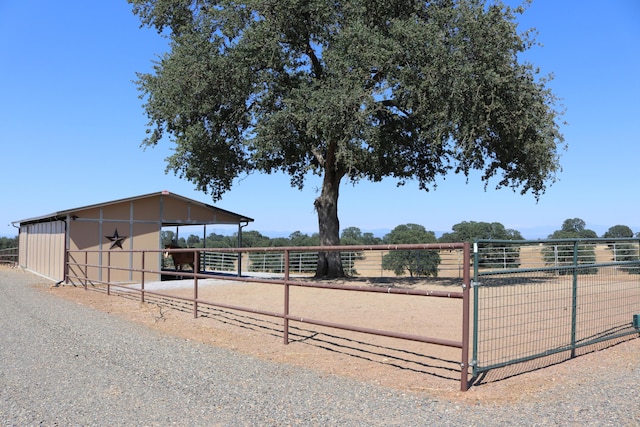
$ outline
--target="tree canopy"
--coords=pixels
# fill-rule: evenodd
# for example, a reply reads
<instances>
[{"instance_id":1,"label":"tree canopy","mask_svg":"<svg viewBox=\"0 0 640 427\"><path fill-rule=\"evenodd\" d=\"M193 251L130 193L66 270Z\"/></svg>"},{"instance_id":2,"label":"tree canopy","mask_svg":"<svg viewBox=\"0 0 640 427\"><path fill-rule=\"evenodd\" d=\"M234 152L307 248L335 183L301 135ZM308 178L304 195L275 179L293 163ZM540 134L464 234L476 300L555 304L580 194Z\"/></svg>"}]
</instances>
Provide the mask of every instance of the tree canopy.
<instances>
[{"instance_id":1,"label":"tree canopy","mask_svg":"<svg viewBox=\"0 0 640 427\"><path fill-rule=\"evenodd\" d=\"M516 17L525 10L480 0L393 1L371 0L328 2L317 0L258 0L239 2L224 0L129 0L142 22L170 39L170 50L156 62L152 73L140 73L138 83L149 120L147 146L158 144L166 135L175 145L175 153L167 159L167 169L188 180L218 200L239 176L255 171L266 173L281 171L290 176L292 186L302 188L309 173L322 178L321 190L314 203L318 216L320 245L339 244L338 194L341 181L397 179L399 185L414 179L423 190L434 188L438 177L450 172L467 174L478 169L485 184L496 178L496 188L507 187L540 197L559 169L559 148L563 145L556 99L534 65L520 60L520 55L536 43L529 32L518 33ZM339 254L328 252L319 257L317 276L342 276Z\"/></svg>"},{"instance_id":2,"label":"tree canopy","mask_svg":"<svg viewBox=\"0 0 640 427\"><path fill-rule=\"evenodd\" d=\"M631 238L635 235L629 226L623 225L616 225L611 227L603 234L602 238Z\"/></svg>"},{"instance_id":3,"label":"tree canopy","mask_svg":"<svg viewBox=\"0 0 640 427\"><path fill-rule=\"evenodd\" d=\"M496 222L489 223L487 222L465 221L452 226L452 232L443 234L438 241L447 243L462 242L472 242L479 239L508 240L512 240L516 241L524 239L519 231L511 229L506 229L503 224ZM516 242L512 245L503 243L486 243L478 255L478 262L479 266L490 268L496 266L502 267L517 268L520 264L520 248Z\"/></svg>"},{"instance_id":4,"label":"tree canopy","mask_svg":"<svg viewBox=\"0 0 640 427\"><path fill-rule=\"evenodd\" d=\"M477 239L513 240L525 240L520 232L512 229L506 229L503 224L496 222L490 223L486 222L464 221L452 226L452 232L443 234L440 239L441 242L446 242L450 243L457 242L472 242Z\"/></svg>"},{"instance_id":5,"label":"tree canopy","mask_svg":"<svg viewBox=\"0 0 640 427\"><path fill-rule=\"evenodd\" d=\"M0 249L13 248L18 247L18 238L17 236L12 238L6 237L0 237Z\"/></svg>"},{"instance_id":6,"label":"tree canopy","mask_svg":"<svg viewBox=\"0 0 640 427\"><path fill-rule=\"evenodd\" d=\"M428 276L437 277L438 269L440 262L440 257L437 251L392 251L382 257L382 265L383 269L392 270L397 276L404 275L405 271L409 273L411 277ZM434 232L426 230L422 225L412 224L398 225L386 235L383 240L385 244L416 244L433 243L437 242Z\"/></svg>"},{"instance_id":7,"label":"tree canopy","mask_svg":"<svg viewBox=\"0 0 640 427\"><path fill-rule=\"evenodd\" d=\"M548 243L543 246L542 253L546 264L556 266L570 266L586 264L591 265L596 262L595 243L582 243L577 245L573 242L568 243ZM586 228L586 222L579 218L569 218L564 221L561 228L547 237L550 239L569 239L567 240L597 238L597 232ZM577 274L596 274L598 269L593 267L579 269ZM558 271L562 275L573 274L573 270L567 269Z\"/></svg>"},{"instance_id":8,"label":"tree canopy","mask_svg":"<svg viewBox=\"0 0 640 427\"><path fill-rule=\"evenodd\" d=\"M587 238L596 238L598 237L596 232L590 229L586 229L586 225L585 221L579 218L569 218L564 221L560 230L556 230L555 232L548 236L550 240L551 239L564 239Z\"/></svg>"}]
</instances>

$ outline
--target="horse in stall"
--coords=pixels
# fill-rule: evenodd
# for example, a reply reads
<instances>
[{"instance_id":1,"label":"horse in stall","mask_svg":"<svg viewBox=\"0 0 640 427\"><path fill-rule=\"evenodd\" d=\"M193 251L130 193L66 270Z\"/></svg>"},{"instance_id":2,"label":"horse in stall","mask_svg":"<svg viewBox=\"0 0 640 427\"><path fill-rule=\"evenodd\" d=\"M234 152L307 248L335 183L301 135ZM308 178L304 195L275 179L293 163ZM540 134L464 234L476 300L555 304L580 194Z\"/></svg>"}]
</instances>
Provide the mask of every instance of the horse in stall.
<instances>
[{"instance_id":1,"label":"horse in stall","mask_svg":"<svg viewBox=\"0 0 640 427\"><path fill-rule=\"evenodd\" d=\"M193 271L195 270L194 265L194 252L182 252L164 251L164 259L170 257L172 258L175 269L182 271L183 265L189 265ZM175 245L174 245L165 245L165 249L184 249Z\"/></svg>"}]
</instances>

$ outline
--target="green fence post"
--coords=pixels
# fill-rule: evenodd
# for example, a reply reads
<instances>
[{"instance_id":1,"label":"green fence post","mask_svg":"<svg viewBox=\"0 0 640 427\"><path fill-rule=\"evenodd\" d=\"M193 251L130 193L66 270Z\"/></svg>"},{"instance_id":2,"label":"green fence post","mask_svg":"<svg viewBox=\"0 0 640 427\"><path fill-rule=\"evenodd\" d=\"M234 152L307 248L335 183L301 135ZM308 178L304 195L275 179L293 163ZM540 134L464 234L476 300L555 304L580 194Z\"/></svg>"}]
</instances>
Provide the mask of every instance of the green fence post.
<instances>
[{"instance_id":1,"label":"green fence post","mask_svg":"<svg viewBox=\"0 0 640 427\"><path fill-rule=\"evenodd\" d=\"M472 282L474 304L473 302L473 342L472 359L471 363L472 367L472 377L474 378L478 375L477 368L478 346L478 303L479 299L478 294L478 283L479 279L478 274L478 244L476 240L473 245L473 266L474 270ZM471 266L466 265L462 268L468 268Z\"/></svg>"},{"instance_id":2,"label":"green fence post","mask_svg":"<svg viewBox=\"0 0 640 427\"><path fill-rule=\"evenodd\" d=\"M575 357L576 340L577 310L577 301L578 267L578 256L579 240L574 240L573 265L573 272L572 295L572 305L571 328L571 358Z\"/></svg>"}]
</instances>

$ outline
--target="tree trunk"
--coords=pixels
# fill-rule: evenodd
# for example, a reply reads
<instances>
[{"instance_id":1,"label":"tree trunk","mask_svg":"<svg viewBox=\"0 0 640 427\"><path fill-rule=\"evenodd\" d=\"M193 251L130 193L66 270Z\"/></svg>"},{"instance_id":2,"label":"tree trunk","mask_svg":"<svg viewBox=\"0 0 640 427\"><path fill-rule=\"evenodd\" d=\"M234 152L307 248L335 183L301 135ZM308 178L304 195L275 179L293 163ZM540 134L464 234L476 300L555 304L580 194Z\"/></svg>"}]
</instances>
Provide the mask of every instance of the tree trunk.
<instances>
[{"instance_id":1,"label":"tree trunk","mask_svg":"<svg viewBox=\"0 0 640 427\"><path fill-rule=\"evenodd\" d=\"M314 203L318 216L320 246L336 246L340 244L340 239L339 235L340 229L338 215L338 202L339 186L342 174L334 170L334 168L325 166L325 174L321 193ZM340 252L319 252L316 273L316 278L339 278L345 276L342 265Z\"/></svg>"}]
</instances>

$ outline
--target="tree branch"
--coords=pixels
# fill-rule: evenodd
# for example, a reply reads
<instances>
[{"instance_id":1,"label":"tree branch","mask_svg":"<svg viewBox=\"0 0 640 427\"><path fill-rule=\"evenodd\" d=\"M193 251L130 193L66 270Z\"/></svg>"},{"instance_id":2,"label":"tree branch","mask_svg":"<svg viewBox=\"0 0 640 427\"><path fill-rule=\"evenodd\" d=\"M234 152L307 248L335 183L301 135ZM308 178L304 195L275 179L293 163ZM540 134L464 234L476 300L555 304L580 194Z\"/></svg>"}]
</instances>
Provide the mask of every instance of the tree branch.
<instances>
[{"instance_id":1,"label":"tree branch","mask_svg":"<svg viewBox=\"0 0 640 427\"><path fill-rule=\"evenodd\" d=\"M403 109L398 106L395 101L390 99L385 99L387 100L381 100L380 103L385 106L388 107L392 107L396 109L406 116L408 116L407 117L411 115L410 112Z\"/></svg>"},{"instance_id":2,"label":"tree branch","mask_svg":"<svg viewBox=\"0 0 640 427\"><path fill-rule=\"evenodd\" d=\"M320 166L324 167L325 165L325 160L321 152L315 148L313 148L312 147L311 152L318 162Z\"/></svg>"},{"instance_id":3,"label":"tree branch","mask_svg":"<svg viewBox=\"0 0 640 427\"><path fill-rule=\"evenodd\" d=\"M321 78L323 71L322 65L316 54L311 46L309 39L307 39L306 52L310 59L312 63L312 69L314 74L316 78Z\"/></svg>"}]
</instances>

